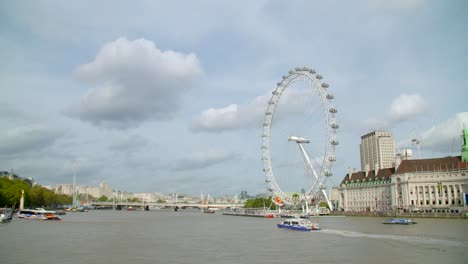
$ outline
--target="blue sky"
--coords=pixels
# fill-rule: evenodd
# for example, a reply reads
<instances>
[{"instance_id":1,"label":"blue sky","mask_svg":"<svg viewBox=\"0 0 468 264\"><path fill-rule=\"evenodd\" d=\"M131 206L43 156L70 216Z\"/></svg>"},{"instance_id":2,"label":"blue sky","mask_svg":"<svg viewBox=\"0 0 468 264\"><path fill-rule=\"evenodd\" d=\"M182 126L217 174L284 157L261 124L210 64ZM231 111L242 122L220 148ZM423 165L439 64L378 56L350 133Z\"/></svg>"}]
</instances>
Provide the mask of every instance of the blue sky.
<instances>
[{"instance_id":1,"label":"blue sky","mask_svg":"<svg viewBox=\"0 0 468 264\"><path fill-rule=\"evenodd\" d=\"M96 185L104 180L114 188L135 192L176 192L196 194L233 195L245 189L252 194L266 191L261 159L261 133L263 115L269 95L283 75L299 65L314 68L324 77L335 97L334 105L338 110L340 144L336 151L337 160L332 181L338 183L347 173L348 167L359 168L359 137L377 128L393 131L398 149L411 148L411 139L419 138L422 158L459 155L461 130L468 122L468 111L466 103L468 38L467 19L468 4L464 1L435 1L415 0L363 1L169 1L13 1L1 1L0 6L0 90L0 118L3 128L0 132L0 170L13 170L21 176L34 178L41 184L71 183L75 171L78 184Z\"/></svg>"}]
</instances>

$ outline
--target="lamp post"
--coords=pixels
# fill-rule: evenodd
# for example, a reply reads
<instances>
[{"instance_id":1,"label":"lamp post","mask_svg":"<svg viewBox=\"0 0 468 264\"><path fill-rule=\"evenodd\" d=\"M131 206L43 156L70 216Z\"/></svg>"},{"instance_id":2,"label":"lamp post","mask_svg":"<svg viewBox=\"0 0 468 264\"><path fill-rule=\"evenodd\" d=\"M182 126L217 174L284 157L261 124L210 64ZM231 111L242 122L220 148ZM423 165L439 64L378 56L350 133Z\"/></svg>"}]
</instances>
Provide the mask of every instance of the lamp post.
<instances>
[{"instance_id":1,"label":"lamp post","mask_svg":"<svg viewBox=\"0 0 468 264\"><path fill-rule=\"evenodd\" d=\"M421 159L420 144L420 139L412 139L412 141L411 141L413 145L417 145L418 151L418 158Z\"/></svg>"}]
</instances>

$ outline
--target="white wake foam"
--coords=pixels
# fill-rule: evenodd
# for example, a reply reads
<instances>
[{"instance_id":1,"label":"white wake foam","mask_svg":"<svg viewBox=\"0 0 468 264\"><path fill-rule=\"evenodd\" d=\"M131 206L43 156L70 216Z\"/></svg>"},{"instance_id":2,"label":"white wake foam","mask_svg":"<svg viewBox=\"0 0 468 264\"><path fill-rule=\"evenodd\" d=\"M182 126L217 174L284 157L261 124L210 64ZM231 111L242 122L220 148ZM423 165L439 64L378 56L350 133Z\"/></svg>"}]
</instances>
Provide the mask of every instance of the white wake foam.
<instances>
[{"instance_id":1,"label":"white wake foam","mask_svg":"<svg viewBox=\"0 0 468 264\"><path fill-rule=\"evenodd\" d=\"M399 241L404 242L432 245L458 246L462 246L465 245L461 242L456 241L439 239L427 237L412 236L398 235L394 235L374 234L358 232L343 230L333 230L325 229L320 232L325 233L347 237L360 237L378 239L382 239Z\"/></svg>"}]
</instances>

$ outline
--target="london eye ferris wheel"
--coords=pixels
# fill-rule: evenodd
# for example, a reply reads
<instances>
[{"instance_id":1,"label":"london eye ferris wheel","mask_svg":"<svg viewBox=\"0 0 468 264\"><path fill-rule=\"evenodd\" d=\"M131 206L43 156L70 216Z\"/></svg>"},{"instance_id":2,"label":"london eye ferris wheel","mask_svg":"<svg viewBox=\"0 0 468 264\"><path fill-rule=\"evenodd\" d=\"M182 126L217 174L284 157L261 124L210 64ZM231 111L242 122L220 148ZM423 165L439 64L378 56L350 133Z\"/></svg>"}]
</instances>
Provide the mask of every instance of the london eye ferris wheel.
<instances>
[{"instance_id":1,"label":"london eye ferris wheel","mask_svg":"<svg viewBox=\"0 0 468 264\"><path fill-rule=\"evenodd\" d=\"M337 110L333 105L334 96L329 90L329 85L323 81L323 77L314 70L306 67L298 67L283 76L273 91L265 112L262 137L262 154L263 168L268 186L268 190L272 193L274 203L281 205L294 206L303 203L326 201L330 209L333 210L333 206L328 197L326 183L332 175L332 166L336 161L335 148L338 144L336 133L339 126L336 119Z\"/></svg>"}]
</instances>

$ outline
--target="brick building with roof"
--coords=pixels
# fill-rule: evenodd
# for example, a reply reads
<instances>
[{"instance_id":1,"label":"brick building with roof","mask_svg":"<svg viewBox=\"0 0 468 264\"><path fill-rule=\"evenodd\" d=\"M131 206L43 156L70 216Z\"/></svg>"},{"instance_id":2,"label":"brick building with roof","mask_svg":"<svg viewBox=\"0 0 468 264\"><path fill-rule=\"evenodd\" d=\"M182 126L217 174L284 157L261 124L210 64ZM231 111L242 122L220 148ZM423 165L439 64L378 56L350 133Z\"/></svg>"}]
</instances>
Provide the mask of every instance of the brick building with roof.
<instances>
[{"instance_id":1,"label":"brick building with roof","mask_svg":"<svg viewBox=\"0 0 468 264\"><path fill-rule=\"evenodd\" d=\"M338 189L339 194L338 209L344 211L384 211L398 209L413 211L436 212L458 212L466 206L468 189L468 162L466 158L468 150L466 145L468 134L464 128L463 133L462 156L426 159L403 160L392 168L358 171L349 171L342 181Z\"/></svg>"}]
</instances>

